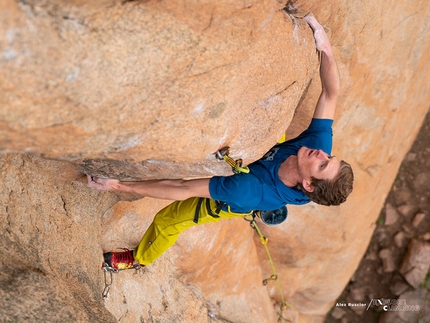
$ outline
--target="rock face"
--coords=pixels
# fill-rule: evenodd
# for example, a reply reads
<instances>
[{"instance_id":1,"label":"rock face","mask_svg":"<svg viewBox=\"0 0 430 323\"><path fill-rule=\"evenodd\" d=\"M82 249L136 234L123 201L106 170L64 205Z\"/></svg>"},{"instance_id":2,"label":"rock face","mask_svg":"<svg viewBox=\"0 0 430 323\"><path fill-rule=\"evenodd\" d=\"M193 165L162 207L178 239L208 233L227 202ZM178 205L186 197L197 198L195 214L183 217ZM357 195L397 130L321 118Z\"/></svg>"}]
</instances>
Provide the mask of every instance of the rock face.
<instances>
[{"instance_id":1,"label":"rock face","mask_svg":"<svg viewBox=\"0 0 430 323\"><path fill-rule=\"evenodd\" d=\"M251 1L245 4L229 0L215 3L194 1L175 3L150 1L142 3L103 1L95 7L82 2L44 1L4 2L1 22L3 57L1 63L3 75L0 87L2 94L2 133L1 148L5 151L21 151L75 161L85 157L87 168L112 173L112 168L123 160L129 161L126 176L153 177L166 175L166 165L159 162L183 162L183 172L172 171L177 177L212 173L207 163L194 167L186 166L195 161L200 162L226 144L232 145L236 154L255 160L279 138L286 128L303 93L315 75L317 62L311 34L302 21L296 25L280 10L282 6L271 1ZM114 159L102 166L93 159ZM122 164L113 171L121 173ZM257 141L255 149L248 148Z\"/></svg>"},{"instance_id":2,"label":"rock face","mask_svg":"<svg viewBox=\"0 0 430 323\"><path fill-rule=\"evenodd\" d=\"M0 313L3 322L38 322L42 321L57 322L95 322L100 321L115 322L115 318L105 309L99 296L102 285L99 266L101 249L100 244L101 237L100 230L94 229L101 227L101 217L96 215L100 210L109 207L117 201L114 196L102 195L88 191L82 183L74 180L80 176L74 165L43 160L23 155L7 155L0 158L1 179L2 183L0 221L1 230L0 241L0 296L2 300L0 307Z\"/></svg>"},{"instance_id":3,"label":"rock face","mask_svg":"<svg viewBox=\"0 0 430 323\"><path fill-rule=\"evenodd\" d=\"M96 2L46 0L17 2L0 0L0 147L6 155L1 158L2 193L1 198L0 293L5 301L0 305L0 314L12 322L34 317L36 321L115 321L130 322L156 320L163 322L272 322L277 319L272 303L280 300L273 283L264 288L260 281L271 273L263 248L245 221L225 221L217 225L196 227L184 233L173 248L143 273L122 273L115 277L109 298L102 304L103 275L99 268L102 250L135 246L156 212L167 202L145 199L133 202L118 202L119 198L111 193L90 191L79 180L79 171L131 179L187 177L229 173L228 166L214 160L212 153L224 145L230 145L233 153L249 163L263 155L288 127L288 137L296 135L308 124L320 90L317 58L311 31L303 21L287 15L282 9L286 2L267 1L123 1L105 0ZM339 66L343 86L335 124L334 154L349 161L355 170L355 192L341 207L324 208L313 204L303 207L289 207L289 219L278 227L263 227L287 302L295 305L286 313L292 322L321 322L354 271L367 246L378 215L400 163L416 135L430 103L429 64L430 4L425 1L386 4L367 0L360 3L331 0L327 2L294 3L303 12L312 11L328 30ZM19 154L23 152L61 161L49 161Z\"/></svg>"}]
</instances>

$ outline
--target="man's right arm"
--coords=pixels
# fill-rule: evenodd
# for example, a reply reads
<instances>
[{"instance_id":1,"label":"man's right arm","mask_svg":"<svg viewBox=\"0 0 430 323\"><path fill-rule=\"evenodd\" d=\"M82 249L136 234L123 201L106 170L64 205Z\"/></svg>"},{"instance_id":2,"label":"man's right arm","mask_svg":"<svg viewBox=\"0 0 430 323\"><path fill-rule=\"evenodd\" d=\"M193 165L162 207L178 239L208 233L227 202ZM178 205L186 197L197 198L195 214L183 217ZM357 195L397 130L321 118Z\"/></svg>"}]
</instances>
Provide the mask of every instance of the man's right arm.
<instances>
[{"instance_id":1,"label":"man's right arm","mask_svg":"<svg viewBox=\"0 0 430 323\"><path fill-rule=\"evenodd\" d=\"M209 178L186 180L175 179L171 180L153 180L129 182L124 182L114 179L100 178L88 176L88 186L95 189L113 191L126 192L148 197L171 200L184 200L193 197L205 197L210 198L209 187Z\"/></svg>"},{"instance_id":2,"label":"man's right arm","mask_svg":"<svg viewBox=\"0 0 430 323\"><path fill-rule=\"evenodd\" d=\"M317 50L321 51L320 75L322 86L322 91L315 109L313 118L328 119L334 119L335 111L340 91L340 80L339 73L330 42L328 37L324 29L311 14L303 18L309 24L313 31Z\"/></svg>"}]
</instances>

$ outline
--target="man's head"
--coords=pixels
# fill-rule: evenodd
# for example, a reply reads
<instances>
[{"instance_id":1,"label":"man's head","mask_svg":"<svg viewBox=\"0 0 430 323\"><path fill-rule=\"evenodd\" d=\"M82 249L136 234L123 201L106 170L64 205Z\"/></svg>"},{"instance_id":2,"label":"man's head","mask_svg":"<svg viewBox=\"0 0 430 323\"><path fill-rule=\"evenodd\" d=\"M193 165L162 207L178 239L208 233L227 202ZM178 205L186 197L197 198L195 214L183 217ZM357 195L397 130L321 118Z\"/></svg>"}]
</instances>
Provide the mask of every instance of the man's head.
<instances>
[{"instance_id":1,"label":"man's head","mask_svg":"<svg viewBox=\"0 0 430 323\"><path fill-rule=\"evenodd\" d=\"M334 205L338 205L344 202L353 189L353 182L354 178L351 166L346 161L340 161L335 157L330 156L320 150L313 150L303 146L298 153L298 167L299 173L302 179L298 186L313 202L327 206Z\"/></svg>"}]
</instances>

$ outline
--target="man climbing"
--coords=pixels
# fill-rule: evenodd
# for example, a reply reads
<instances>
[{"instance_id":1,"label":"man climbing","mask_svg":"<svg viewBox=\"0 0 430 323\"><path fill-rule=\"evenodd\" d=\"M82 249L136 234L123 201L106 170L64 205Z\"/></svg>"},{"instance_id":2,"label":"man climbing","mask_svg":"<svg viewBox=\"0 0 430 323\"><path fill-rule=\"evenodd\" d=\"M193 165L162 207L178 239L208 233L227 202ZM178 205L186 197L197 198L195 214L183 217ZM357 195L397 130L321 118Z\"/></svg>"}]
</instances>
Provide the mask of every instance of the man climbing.
<instances>
[{"instance_id":1,"label":"man climbing","mask_svg":"<svg viewBox=\"0 0 430 323\"><path fill-rule=\"evenodd\" d=\"M143 196L176 201L157 213L157 214L138 246L132 251L104 253L106 265L116 270L130 268L137 265L148 265L152 263L174 244L182 231L195 225L218 221L223 218L245 217L254 210L276 210L288 204L302 205L311 202L329 206L343 203L352 190L353 174L349 164L330 155L332 147L332 125L340 89L340 81L337 66L329 39L323 28L311 14L303 17L313 30L317 50L321 51L320 74L322 89L310 126L297 137L275 146L259 160L249 165L250 173L191 180L153 180L134 182L123 182L113 179L105 179L88 176L88 186L101 190L129 192Z\"/></svg>"}]
</instances>

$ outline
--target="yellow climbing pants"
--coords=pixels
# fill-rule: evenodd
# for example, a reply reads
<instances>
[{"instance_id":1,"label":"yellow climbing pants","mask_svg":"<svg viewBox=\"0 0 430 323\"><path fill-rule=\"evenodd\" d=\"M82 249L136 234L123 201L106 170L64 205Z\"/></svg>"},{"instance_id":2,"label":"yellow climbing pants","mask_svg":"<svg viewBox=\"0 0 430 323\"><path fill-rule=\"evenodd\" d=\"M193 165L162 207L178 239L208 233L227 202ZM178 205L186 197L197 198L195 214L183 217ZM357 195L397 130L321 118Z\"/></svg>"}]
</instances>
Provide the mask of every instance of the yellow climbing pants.
<instances>
[{"instance_id":1,"label":"yellow climbing pants","mask_svg":"<svg viewBox=\"0 0 430 323\"><path fill-rule=\"evenodd\" d=\"M209 214L208 207L214 214L217 207L216 201L205 198L201 203L198 215L198 223L193 222L200 197L187 199L183 201L176 201L158 212L149 228L145 233L140 243L134 251L134 259L143 265L148 265L152 263L166 251L170 247L176 242L181 232L193 226L213 222L217 222L224 218L231 218L240 217L244 218L247 214L229 212L221 210L218 217L214 217Z\"/></svg>"}]
</instances>

